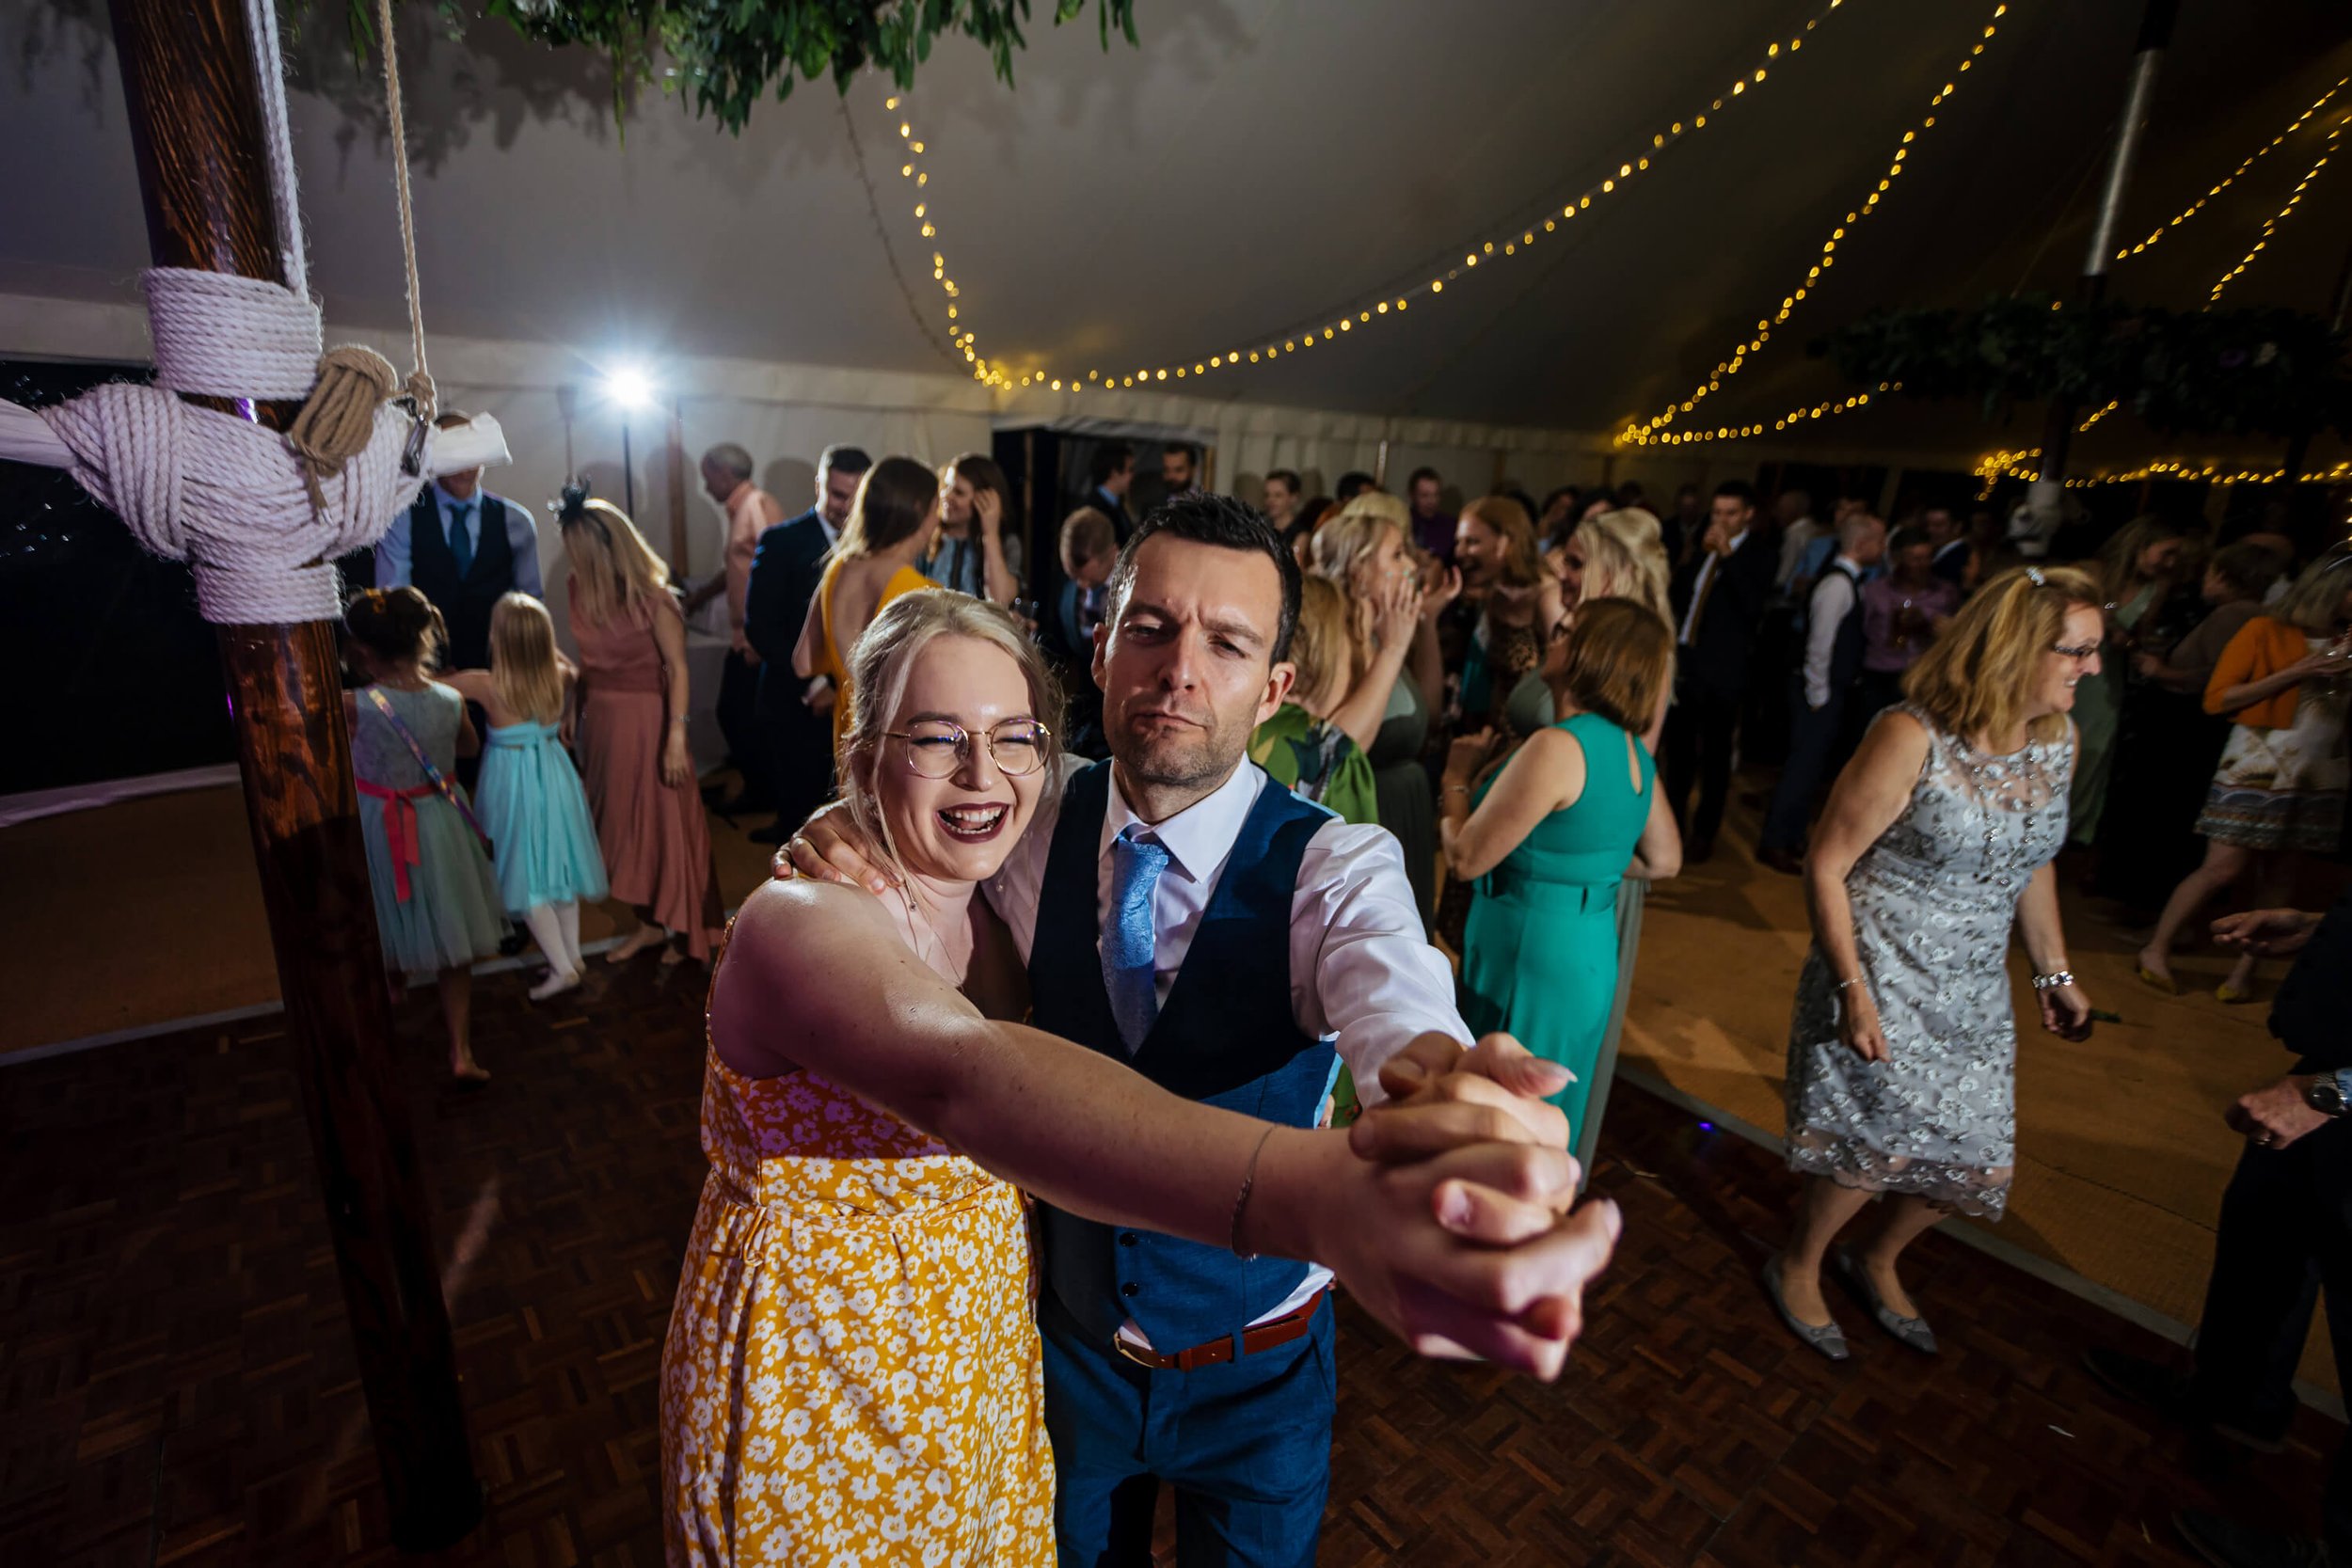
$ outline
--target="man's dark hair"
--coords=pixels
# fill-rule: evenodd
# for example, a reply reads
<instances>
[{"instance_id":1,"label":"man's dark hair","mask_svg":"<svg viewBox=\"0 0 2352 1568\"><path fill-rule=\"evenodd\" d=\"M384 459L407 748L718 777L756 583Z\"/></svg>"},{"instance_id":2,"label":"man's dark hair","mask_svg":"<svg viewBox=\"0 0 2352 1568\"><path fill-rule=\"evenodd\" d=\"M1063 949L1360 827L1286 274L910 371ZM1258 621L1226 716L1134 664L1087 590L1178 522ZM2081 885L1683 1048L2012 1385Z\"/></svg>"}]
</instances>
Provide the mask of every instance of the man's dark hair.
<instances>
[{"instance_id":1,"label":"man's dark hair","mask_svg":"<svg viewBox=\"0 0 2352 1568\"><path fill-rule=\"evenodd\" d=\"M1434 483L1442 483L1438 471L1431 467L1423 466L1414 469L1408 477L1407 485L1408 492L1425 479Z\"/></svg>"},{"instance_id":2,"label":"man's dark hair","mask_svg":"<svg viewBox=\"0 0 2352 1568\"><path fill-rule=\"evenodd\" d=\"M1637 481L1627 481L1618 487L1614 497L1615 504L1620 508L1642 505L1645 497L1645 487Z\"/></svg>"},{"instance_id":3,"label":"man's dark hair","mask_svg":"<svg viewBox=\"0 0 2352 1568\"><path fill-rule=\"evenodd\" d=\"M1369 474L1359 470L1343 473L1337 481L1334 491L1334 499L1343 506L1359 493L1376 488L1376 481Z\"/></svg>"},{"instance_id":4,"label":"man's dark hair","mask_svg":"<svg viewBox=\"0 0 2352 1568\"><path fill-rule=\"evenodd\" d=\"M850 445L834 445L826 447L819 456L817 467L820 476L830 473L863 474L873 467L871 457L863 449Z\"/></svg>"},{"instance_id":5,"label":"man's dark hair","mask_svg":"<svg viewBox=\"0 0 2352 1568\"><path fill-rule=\"evenodd\" d=\"M1181 455L1197 464L1199 457L1198 451L1191 444L1179 441L1170 441L1163 445L1163 455Z\"/></svg>"},{"instance_id":6,"label":"man's dark hair","mask_svg":"<svg viewBox=\"0 0 2352 1568\"><path fill-rule=\"evenodd\" d=\"M1300 610L1303 580L1294 554L1265 516L1233 497L1203 492L1192 492L1168 499L1147 515L1121 552L1106 586L1109 619L1115 625L1133 584L1138 552L1148 540L1160 535L1266 557L1276 565L1280 584L1280 612L1270 654L1270 664L1286 659Z\"/></svg>"},{"instance_id":7,"label":"man's dark hair","mask_svg":"<svg viewBox=\"0 0 2352 1568\"><path fill-rule=\"evenodd\" d=\"M1090 483L1095 486L1103 485L1123 469L1132 467L1135 453L1132 447L1121 441L1106 441L1095 447L1089 465Z\"/></svg>"},{"instance_id":8,"label":"man's dark hair","mask_svg":"<svg viewBox=\"0 0 2352 1568\"><path fill-rule=\"evenodd\" d=\"M1754 487L1742 480L1729 480L1718 483L1712 492L1714 497L1737 499L1751 509L1757 503Z\"/></svg>"},{"instance_id":9,"label":"man's dark hair","mask_svg":"<svg viewBox=\"0 0 2352 1568\"><path fill-rule=\"evenodd\" d=\"M1889 539L1887 545L1887 555L1892 558L1910 548L1926 546L1931 543L1924 530L1915 526L1905 526L1896 530Z\"/></svg>"},{"instance_id":10,"label":"man's dark hair","mask_svg":"<svg viewBox=\"0 0 2352 1568\"><path fill-rule=\"evenodd\" d=\"M1295 495L1303 497L1303 483L1298 472L1285 468L1278 468L1268 472L1264 477L1266 483L1281 482Z\"/></svg>"}]
</instances>

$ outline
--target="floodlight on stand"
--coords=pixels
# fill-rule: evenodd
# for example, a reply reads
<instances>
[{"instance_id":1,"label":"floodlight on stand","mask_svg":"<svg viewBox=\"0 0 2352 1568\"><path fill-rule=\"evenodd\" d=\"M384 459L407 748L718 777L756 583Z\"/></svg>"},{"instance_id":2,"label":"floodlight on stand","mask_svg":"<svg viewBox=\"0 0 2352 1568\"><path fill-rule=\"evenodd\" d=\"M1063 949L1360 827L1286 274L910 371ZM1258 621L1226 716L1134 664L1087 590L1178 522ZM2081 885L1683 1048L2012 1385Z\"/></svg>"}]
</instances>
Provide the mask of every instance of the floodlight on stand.
<instances>
[{"instance_id":1,"label":"floodlight on stand","mask_svg":"<svg viewBox=\"0 0 2352 1568\"><path fill-rule=\"evenodd\" d=\"M608 400L625 411L637 411L649 408L654 402L655 388L652 378L643 368L632 364L623 364L612 368L605 374L601 388Z\"/></svg>"}]
</instances>

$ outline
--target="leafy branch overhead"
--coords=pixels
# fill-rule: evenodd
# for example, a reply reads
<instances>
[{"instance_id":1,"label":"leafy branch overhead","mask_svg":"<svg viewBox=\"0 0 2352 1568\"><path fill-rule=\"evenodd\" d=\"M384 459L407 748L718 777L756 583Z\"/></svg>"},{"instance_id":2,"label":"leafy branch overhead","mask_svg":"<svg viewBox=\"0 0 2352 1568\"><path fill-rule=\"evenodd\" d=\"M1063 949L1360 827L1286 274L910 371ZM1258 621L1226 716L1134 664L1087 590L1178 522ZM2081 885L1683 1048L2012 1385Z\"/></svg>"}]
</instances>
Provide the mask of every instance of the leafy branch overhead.
<instances>
[{"instance_id":1,"label":"leafy branch overhead","mask_svg":"<svg viewBox=\"0 0 2352 1568\"><path fill-rule=\"evenodd\" d=\"M1025 48L1031 0L487 0L484 9L542 43L590 46L612 57L617 88L651 82L687 93L693 109L739 134L762 98L787 99L799 79L831 77L841 89L866 66L885 71L905 89L941 36L962 34L988 49L999 78L1010 84L1014 52ZM1103 45L1107 51L1114 25L1131 45L1136 41L1133 0L1094 0ZM1088 10L1088 0L1050 0L1055 24L1072 22ZM355 14L368 8L355 0Z\"/></svg>"},{"instance_id":2,"label":"leafy branch overhead","mask_svg":"<svg viewBox=\"0 0 2352 1568\"><path fill-rule=\"evenodd\" d=\"M2169 434L2261 436L2286 438L2330 428L2352 434L2352 379L2343 364L2346 340L2321 316L2280 308L2193 312L2116 303L2055 309L2051 295L1998 297L1972 309L1909 309L1879 310L1811 345L1857 384L1900 383L1904 396L1930 399L1963 397L1979 401L1987 419L2004 418L2018 404L2060 397L2080 408L2117 402L2154 431Z\"/></svg>"}]
</instances>

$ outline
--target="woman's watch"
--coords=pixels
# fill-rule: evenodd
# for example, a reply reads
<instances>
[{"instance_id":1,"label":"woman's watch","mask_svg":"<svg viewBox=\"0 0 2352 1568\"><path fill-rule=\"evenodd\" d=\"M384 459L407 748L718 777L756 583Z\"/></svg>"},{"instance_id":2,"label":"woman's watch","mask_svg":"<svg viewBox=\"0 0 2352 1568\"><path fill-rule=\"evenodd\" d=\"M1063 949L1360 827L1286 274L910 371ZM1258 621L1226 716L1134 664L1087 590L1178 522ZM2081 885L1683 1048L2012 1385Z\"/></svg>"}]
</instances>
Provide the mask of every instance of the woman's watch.
<instances>
[{"instance_id":1,"label":"woman's watch","mask_svg":"<svg viewBox=\"0 0 2352 1568\"><path fill-rule=\"evenodd\" d=\"M2309 1108L2329 1117L2343 1117L2347 1108L2346 1097L2335 1072L2326 1071L2314 1076L2303 1089L2302 1098Z\"/></svg>"}]
</instances>

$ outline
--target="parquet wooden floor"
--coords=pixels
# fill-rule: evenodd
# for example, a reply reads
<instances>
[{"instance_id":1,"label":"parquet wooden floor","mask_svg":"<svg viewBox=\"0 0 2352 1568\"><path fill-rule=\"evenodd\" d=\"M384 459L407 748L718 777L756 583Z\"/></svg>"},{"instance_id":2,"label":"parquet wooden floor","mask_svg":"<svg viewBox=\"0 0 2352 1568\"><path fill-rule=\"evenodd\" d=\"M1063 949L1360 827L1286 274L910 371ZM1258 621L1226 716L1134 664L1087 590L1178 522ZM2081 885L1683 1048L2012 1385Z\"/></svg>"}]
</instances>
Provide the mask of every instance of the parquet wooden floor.
<instances>
[{"instance_id":1,"label":"parquet wooden floor","mask_svg":"<svg viewBox=\"0 0 2352 1568\"><path fill-rule=\"evenodd\" d=\"M2075 1367L2086 1344L2156 1342L2058 1291L1938 1238L1921 1246L1916 1288L1948 1348L1940 1361L1913 1356L1846 1310L1860 1356L1844 1370L1820 1361L1779 1330L1753 1276L1793 1188L1771 1158L1629 1088L1618 1090L1595 1185L1625 1205L1626 1237L1569 1374L1555 1387L1414 1360L1344 1311L1339 1433L1323 1561L1349 1565L2177 1564L2169 1513L2201 1499L2294 1523L2312 1519L2323 1454L2341 1431L2308 1414L2287 1455L2233 1465L2103 1398ZM385 1520L294 1084L273 1020L0 1069L0 1564L389 1562ZM527 1006L518 974L485 981L478 1002L479 1052L498 1081L471 1096L438 1082L436 1020L421 991L401 1021L489 1519L449 1563L653 1565L661 1560L653 1493L657 1365L679 1255L698 1187L699 977L644 965L609 971L548 1012Z\"/></svg>"}]
</instances>

